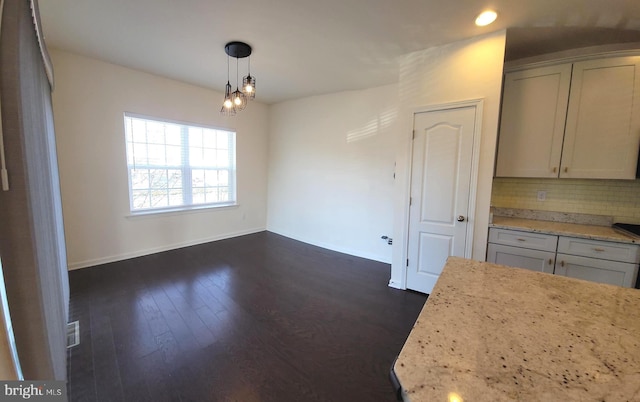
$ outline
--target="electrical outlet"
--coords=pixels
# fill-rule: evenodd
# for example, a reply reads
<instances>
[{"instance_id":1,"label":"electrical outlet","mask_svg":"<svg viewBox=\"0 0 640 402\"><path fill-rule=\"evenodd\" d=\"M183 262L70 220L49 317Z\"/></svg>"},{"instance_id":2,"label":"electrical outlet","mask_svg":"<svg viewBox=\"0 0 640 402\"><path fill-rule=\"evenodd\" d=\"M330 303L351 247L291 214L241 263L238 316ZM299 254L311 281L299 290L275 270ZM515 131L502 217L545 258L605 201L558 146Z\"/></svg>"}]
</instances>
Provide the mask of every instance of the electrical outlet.
<instances>
[{"instance_id":1,"label":"electrical outlet","mask_svg":"<svg viewBox=\"0 0 640 402\"><path fill-rule=\"evenodd\" d=\"M537 200L540 201L545 201L546 199L546 191L538 191L537 194Z\"/></svg>"}]
</instances>

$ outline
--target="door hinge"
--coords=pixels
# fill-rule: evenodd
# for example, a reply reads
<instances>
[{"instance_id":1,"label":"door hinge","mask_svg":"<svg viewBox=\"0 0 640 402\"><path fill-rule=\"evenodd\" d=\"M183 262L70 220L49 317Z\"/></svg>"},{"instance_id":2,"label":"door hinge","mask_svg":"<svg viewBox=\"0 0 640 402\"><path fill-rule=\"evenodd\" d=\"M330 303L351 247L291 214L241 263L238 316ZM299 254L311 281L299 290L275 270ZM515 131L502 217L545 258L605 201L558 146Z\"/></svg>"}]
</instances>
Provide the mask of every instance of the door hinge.
<instances>
[{"instance_id":1,"label":"door hinge","mask_svg":"<svg viewBox=\"0 0 640 402\"><path fill-rule=\"evenodd\" d=\"M410 197L409 204L411 207L412 203L412 197Z\"/></svg>"},{"instance_id":2,"label":"door hinge","mask_svg":"<svg viewBox=\"0 0 640 402\"><path fill-rule=\"evenodd\" d=\"M412 132L412 139L415 139L416 133L414 129Z\"/></svg>"},{"instance_id":3,"label":"door hinge","mask_svg":"<svg viewBox=\"0 0 640 402\"><path fill-rule=\"evenodd\" d=\"M408 268L409 264L409 259L407 259L406 261L406 265Z\"/></svg>"}]
</instances>

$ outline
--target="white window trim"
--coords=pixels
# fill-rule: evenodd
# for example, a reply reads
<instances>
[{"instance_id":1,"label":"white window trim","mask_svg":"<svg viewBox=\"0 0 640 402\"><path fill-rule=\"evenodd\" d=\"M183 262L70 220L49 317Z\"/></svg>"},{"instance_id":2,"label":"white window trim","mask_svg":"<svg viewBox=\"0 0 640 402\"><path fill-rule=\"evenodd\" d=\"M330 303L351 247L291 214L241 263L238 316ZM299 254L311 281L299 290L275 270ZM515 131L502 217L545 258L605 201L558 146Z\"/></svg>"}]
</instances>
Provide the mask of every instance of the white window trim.
<instances>
[{"instance_id":1,"label":"white window trim","mask_svg":"<svg viewBox=\"0 0 640 402\"><path fill-rule=\"evenodd\" d=\"M125 167L127 171L127 178L129 214L124 217L128 218L137 218L148 217L156 215L163 215L167 216L188 213L194 213L218 210L231 209L239 207L237 193L237 145L236 138L237 134L236 130L226 127L213 126L202 124L164 118L129 112L124 112L123 117L123 123L126 124L126 117L143 119L184 126L198 127L208 129L225 131L233 133L234 137L233 188L233 200L225 203L210 203L190 205L184 205L134 210L132 203L132 190L130 172L128 160L126 133L126 127L123 126L124 132L125 158L126 162Z\"/></svg>"},{"instance_id":2,"label":"white window trim","mask_svg":"<svg viewBox=\"0 0 640 402\"><path fill-rule=\"evenodd\" d=\"M188 214L193 214L217 211L237 209L241 206L238 202L233 204L223 205L217 204L213 206L209 205L200 205L191 208L169 209L158 209L132 212L125 216L126 219L140 219L162 216L172 216Z\"/></svg>"}]
</instances>

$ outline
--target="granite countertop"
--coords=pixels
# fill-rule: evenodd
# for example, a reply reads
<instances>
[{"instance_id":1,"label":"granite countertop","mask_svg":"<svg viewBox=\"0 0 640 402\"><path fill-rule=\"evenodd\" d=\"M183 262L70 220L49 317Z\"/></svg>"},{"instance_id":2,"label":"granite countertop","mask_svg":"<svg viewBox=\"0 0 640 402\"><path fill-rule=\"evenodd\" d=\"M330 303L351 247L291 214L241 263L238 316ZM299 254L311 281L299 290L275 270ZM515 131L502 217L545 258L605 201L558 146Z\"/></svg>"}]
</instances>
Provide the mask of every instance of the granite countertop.
<instances>
[{"instance_id":1,"label":"granite countertop","mask_svg":"<svg viewBox=\"0 0 640 402\"><path fill-rule=\"evenodd\" d=\"M640 243L640 237L636 237L618 232L607 226L601 226L571 223L557 222L499 216L494 216L493 221L488 227L503 228L531 232L570 236L598 240L613 241L623 243Z\"/></svg>"},{"instance_id":2,"label":"granite countertop","mask_svg":"<svg viewBox=\"0 0 640 402\"><path fill-rule=\"evenodd\" d=\"M556 401L560 400L601 401L640 401L640 291L454 257L450 257L432 293L429 297L394 366L394 370L402 387L404 399L412 401Z\"/></svg>"}]
</instances>

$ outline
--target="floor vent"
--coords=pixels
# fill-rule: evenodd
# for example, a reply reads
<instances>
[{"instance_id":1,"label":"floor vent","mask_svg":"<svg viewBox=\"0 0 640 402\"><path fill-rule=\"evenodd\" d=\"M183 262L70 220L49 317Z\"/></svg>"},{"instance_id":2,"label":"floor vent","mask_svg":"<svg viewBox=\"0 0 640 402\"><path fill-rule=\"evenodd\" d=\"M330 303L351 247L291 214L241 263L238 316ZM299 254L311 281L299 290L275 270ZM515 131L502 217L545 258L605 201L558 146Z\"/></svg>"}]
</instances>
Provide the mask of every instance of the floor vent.
<instances>
[{"instance_id":1,"label":"floor vent","mask_svg":"<svg viewBox=\"0 0 640 402\"><path fill-rule=\"evenodd\" d=\"M67 348L71 348L78 345L80 342L79 321L75 321L67 324Z\"/></svg>"}]
</instances>

